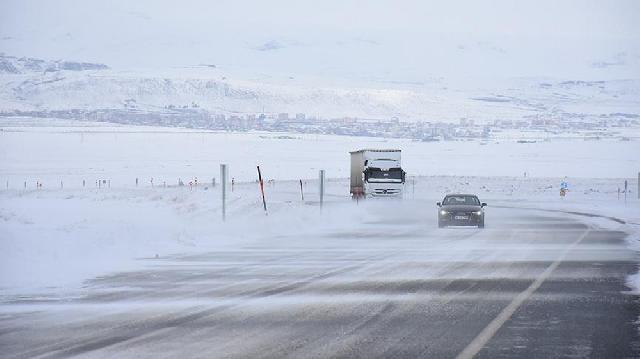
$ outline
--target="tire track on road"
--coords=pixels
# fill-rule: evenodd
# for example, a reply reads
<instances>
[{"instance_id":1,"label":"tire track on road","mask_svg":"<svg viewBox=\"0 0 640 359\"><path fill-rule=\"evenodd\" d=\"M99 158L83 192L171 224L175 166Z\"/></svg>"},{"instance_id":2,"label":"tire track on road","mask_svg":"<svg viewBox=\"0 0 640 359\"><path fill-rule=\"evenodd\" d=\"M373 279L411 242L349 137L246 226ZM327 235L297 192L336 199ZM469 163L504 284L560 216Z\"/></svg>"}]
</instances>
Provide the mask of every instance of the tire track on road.
<instances>
[{"instance_id":1,"label":"tire track on road","mask_svg":"<svg viewBox=\"0 0 640 359\"><path fill-rule=\"evenodd\" d=\"M57 343L53 345L24 352L15 357L19 358L40 356L44 358L64 358L82 354L102 349L140 337L150 335L160 330L182 326L190 322L240 306L242 304L230 304L213 308L209 308L173 318L160 318L151 323L144 321L132 323L116 328L111 328L107 331L114 332L128 331L128 333L116 335L88 341L84 339L61 343ZM346 266L313 276L307 279L269 289L253 290L244 293L237 299L252 299L273 296L296 290L316 281L325 279L364 267L378 260L388 258L394 254L375 255L365 259L358 264Z\"/></svg>"}]
</instances>

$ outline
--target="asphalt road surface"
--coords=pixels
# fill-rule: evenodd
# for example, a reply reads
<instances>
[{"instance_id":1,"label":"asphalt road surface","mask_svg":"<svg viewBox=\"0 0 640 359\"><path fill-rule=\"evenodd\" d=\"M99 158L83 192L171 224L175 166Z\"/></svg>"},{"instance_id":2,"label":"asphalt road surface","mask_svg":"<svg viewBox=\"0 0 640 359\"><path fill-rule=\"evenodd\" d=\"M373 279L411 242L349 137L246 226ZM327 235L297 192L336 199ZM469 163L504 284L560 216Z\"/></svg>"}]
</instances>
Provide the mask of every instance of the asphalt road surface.
<instances>
[{"instance_id":1,"label":"asphalt road surface","mask_svg":"<svg viewBox=\"0 0 640 359\"><path fill-rule=\"evenodd\" d=\"M116 274L91 280L81 296L66 298L11 298L0 305L0 358L128 357L272 357L426 357L430 358L573 357L621 358L640 357L640 336L636 322L640 313L639 300L626 285L627 276L637 272L637 254L626 247L624 232L599 229L586 224L577 216L526 210L488 208L487 229L463 228L436 229L434 209L426 214L415 206L398 205L395 211L369 211L360 222L332 227L316 236L269 238L258 244L206 254L171 258L151 259L148 270Z\"/></svg>"}]
</instances>

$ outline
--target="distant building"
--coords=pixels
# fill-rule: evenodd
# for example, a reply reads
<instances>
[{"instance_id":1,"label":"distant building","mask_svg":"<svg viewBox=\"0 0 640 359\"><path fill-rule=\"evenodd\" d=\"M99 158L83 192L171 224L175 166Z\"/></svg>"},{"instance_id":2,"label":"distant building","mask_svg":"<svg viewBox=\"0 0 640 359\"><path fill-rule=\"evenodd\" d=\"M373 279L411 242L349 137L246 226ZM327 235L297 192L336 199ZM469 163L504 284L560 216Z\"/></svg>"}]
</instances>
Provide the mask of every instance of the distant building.
<instances>
[{"instance_id":1,"label":"distant building","mask_svg":"<svg viewBox=\"0 0 640 359\"><path fill-rule=\"evenodd\" d=\"M288 113L279 113L277 119L280 121L288 121Z\"/></svg>"},{"instance_id":2,"label":"distant building","mask_svg":"<svg viewBox=\"0 0 640 359\"><path fill-rule=\"evenodd\" d=\"M490 137L491 131L491 130L490 126L484 126L483 130L482 135L483 138L487 138Z\"/></svg>"},{"instance_id":3,"label":"distant building","mask_svg":"<svg viewBox=\"0 0 640 359\"><path fill-rule=\"evenodd\" d=\"M249 114L245 116L246 122L246 129L251 129L256 127L257 123L256 115L254 114Z\"/></svg>"},{"instance_id":4,"label":"distant building","mask_svg":"<svg viewBox=\"0 0 640 359\"><path fill-rule=\"evenodd\" d=\"M306 117L304 113L298 113L295 115L296 121L303 122L306 120Z\"/></svg>"}]
</instances>

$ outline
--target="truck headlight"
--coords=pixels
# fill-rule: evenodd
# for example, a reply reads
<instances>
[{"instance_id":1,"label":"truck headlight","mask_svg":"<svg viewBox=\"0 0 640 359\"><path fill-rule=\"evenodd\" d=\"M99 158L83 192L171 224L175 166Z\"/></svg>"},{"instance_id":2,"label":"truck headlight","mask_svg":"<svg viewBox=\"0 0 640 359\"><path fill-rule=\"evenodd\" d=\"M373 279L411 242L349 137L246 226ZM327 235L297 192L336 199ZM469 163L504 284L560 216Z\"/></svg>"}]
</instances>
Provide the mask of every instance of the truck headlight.
<instances>
[{"instance_id":1,"label":"truck headlight","mask_svg":"<svg viewBox=\"0 0 640 359\"><path fill-rule=\"evenodd\" d=\"M448 212L445 210L441 210L440 213L442 215L446 215Z\"/></svg>"},{"instance_id":2,"label":"truck headlight","mask_svg":"<svg viewBox=\"0 0 640 359\"><path fill-rule=\"evenodd\" d=\"M482 215L482 211L477 211L476 214L477 215L479 216Z\"/></svg>"}]
</instances>

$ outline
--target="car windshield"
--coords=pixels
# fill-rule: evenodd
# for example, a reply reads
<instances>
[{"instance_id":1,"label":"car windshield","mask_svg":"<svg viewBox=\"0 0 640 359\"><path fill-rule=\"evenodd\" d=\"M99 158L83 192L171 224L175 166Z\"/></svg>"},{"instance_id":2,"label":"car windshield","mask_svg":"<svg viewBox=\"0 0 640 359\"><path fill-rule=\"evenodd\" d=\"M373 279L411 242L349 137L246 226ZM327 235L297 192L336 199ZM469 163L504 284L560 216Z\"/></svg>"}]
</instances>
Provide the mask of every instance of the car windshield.
<instances>
[{"instance_id":1,"label":"car windshield","mask_svg":"<svg viewBox=\"0 0 640 359\"><path fill-rule=\"evenodd\" d=\"M473 196L446 196L443 202L444 205L480 205L480 203L477 197Z\"/></svg>"}]
</instances>

